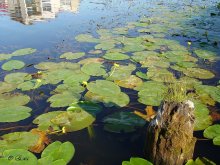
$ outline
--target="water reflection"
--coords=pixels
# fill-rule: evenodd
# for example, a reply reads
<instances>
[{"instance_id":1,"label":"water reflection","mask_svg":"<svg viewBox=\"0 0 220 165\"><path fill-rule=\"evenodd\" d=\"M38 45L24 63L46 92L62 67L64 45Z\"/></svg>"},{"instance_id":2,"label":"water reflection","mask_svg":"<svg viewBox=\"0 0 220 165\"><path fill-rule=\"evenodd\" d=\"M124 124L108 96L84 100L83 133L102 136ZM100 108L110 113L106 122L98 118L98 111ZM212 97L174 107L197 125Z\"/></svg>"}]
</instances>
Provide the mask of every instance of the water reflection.
<instances>
[{"instance_id":1,"label":"water reflection","mask_svg":"<svg viewBox=\"0 0 220 165\"><path fill-rule=\"evenodd\" d=\"M0 0L0 12L6 14L4 13L9 13L10 17L14 20L18 21L24 24L29 25L33 23L35 21L41 21L55 18L58 12L63 11L69 11L75 13L77 13L80 2L80 0Z\"/></svg>"}]
</instances>

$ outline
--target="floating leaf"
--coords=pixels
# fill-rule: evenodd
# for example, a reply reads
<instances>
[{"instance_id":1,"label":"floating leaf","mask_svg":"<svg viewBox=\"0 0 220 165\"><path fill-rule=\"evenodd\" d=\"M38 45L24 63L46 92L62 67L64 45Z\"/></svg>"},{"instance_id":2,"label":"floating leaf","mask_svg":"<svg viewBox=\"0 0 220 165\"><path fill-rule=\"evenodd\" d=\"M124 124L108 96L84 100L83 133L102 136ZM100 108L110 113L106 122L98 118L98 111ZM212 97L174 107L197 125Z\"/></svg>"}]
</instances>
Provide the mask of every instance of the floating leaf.
<instances>
[{"instance_id":1,"label":"floating leaf","mask_svg":"<svg viewBox=\"0 0 220 165\"><path fill-rule=\"evenodd\" d=\"M20 49L15 51L10 55L15 56L21 56L31 54L37 51L35 50L37 49L29 48L23 48L25 49Z\"/></svg>"},{"instance_id":2,"label":"floating leaf","mask_svg":"<svg viewBox=\"0 0 220 165\"><path fill-rule=\"evenodd\" d=\"M62 58L64 58L70 60L77 59L82 57L86 54L83 52L79 52L75 53L69 52L67 52L63 54L59 57Z\"/></svg>"},{"instance_id":3,"label":"floating leaf","mask_svg":"<svg viewBox=\"0 0 220 165\"><path fill-rule=\"evenodd\" d=\"M21 61L16 60L12 60L10 61L9 61L3 64L2 67L3 70L10 71L16 69L20 69L24 67L25 65L25 63Z\"/></svg>"},{"instance_id":4,"label":"floating leaf","mask_svg":"<svg viewBox=\"0 0 220 165\"><path fill-rule=\"evenodd\" d=\"M45 130L49 130L51 128L54 130L59 130L59 127L51 122L51 120L60 114L64 112L65 111L53 111L51 112L47 112L49 113L42 114L33 120L34 125L35 124L38 124L38 129L45 131Z\"/></svg>"},{"instance_id":5,"label":"floating leaf","mask_svg":"<svg viewBox=\"0 0 220 165\"><path fill-rule=\"evenodd\" d=\"M37 144L39 137L39 135L34 134L30 132L12 132L14 133L9 133L2 136L0 142L4 141L5 143L5 145L1 147L0 151L3 151L7 149L23 149L27 150Z\"/></svg>"},{"instance_id":6,"label":"floating leaf","mask_svg":"<svg viewBox=\"0 0 220 165\"><path fill-rule=\"evenodd\" d=\"M60 69L68 69L75 70L79 70L80 66L80 65L76 63L66 62L61 62L57 63L53 62L42 62L34 66L36 69L45 70L52 70L52 71Z\"/></svg>"},{"instance_id":7,"label":"floating leaf","mask_svg":"<svg viewBox=\"0 0 220 165\"><path fill-rule=\"evenodd\" d=\"M95 50L96 49L109 50L115 47L115 42L112 42L107 41L103 42L95 46Z\"/></svg>"},{"instance_id":8,"label":"floating leaf","mask_svg":"<svg viewBox=\"0 0 220 165\"><path fill-rule=\"evenodd\" d=\"M85 42L98 43L99 41L99 39L95 38L91 35L87 34L81 34L75 37L75 39L79 42Z\"/></svg>"},{"instance_id":9,"label":"floating leaf","mask_svg":"<svg viewBox=\"0 0 220 165\"><path fill-rule=\"evenodd\" d=\"M212 124L212 119L210 115L209 114L209 110L206 105L203 104L197 101L193 101L195 105L195 112L194 110L195 117L195 125L194 129L195 131L202 130L206 129L206 128Z\"/></svg>"},{"instance_id":10,"label":"floating leaf","mask_svg":"<svg viewBox=\"0 0 220 165\"><path fill-rule=\"evenodd\" d=\"M109 60L124 60L129 59L129 56L121 53L107 53L102 57Z\"/></svg>"},{"instance_id":11,"label":"floating leaf","mask_svg":"<svg viewBox=\"0 0 220 165\"><path fill-rule=\"evenodd\" d=\"M219 145L220 147L220 124L216 124L211 126L208 127L208 129L207 127L203 133L204 137L211 139L213 139L213 144L215 145Z\"/></svg>"},{"instance_id":12,"label":"floating leaf","mask_svg":"<svg viewBox=\"0 0 220 165\"><path fill-rule=\"evenodd\" d=\"M0 108L0 122L15 122L26 119L27 118L32 115L28 112L31 112L32 109L28 107L22 106L13 106L11 105L10 107L2 108Z\"/></svg>"},{"instance_id":13,"label":"floating leaf","mask_svg":"<svg viewBox=\"0 0 220 165\"><path fill-rule=\"evenodd\" d=\"M0 54L0 61L7 60L11 58L13 56L10 54Z\"/></svg>"},{"instance_id":14,"label":"floating leaf","mask_svg":"<svg viewBox=\"0 0 220 165\"><path fill-rule=\"evenodd\" d=\"M100 50L91 50L87 53L96 55L99 54L100 54L104 51Z\"/></svg>"},{"instance_id":15,"label":"floating leaf","mask_svg":"<svg viewBox=\"0 0 220 165\"><path fill-rule=\"evenodd\" d=\"M16 84L12 84L4 82L0 82L0 94L7 92L14 91L12 90L16 89Z\"/></svg>"},{"instance_id":16,"label":"floating leaf","mask_svg":"<svg viewBox=\"0 0 220 165\"><path fill-rule=\"evenodd\" d=\"M8 150L5 150L3 153L2 158L0 158L0 164L3 165L9 164L14 165L37 165L37 159L35 155L28 151L24 149L12 149Z\"/></svg>"},{"instance_id":17,"label":"floating leaf","mask_svg":"<svg viewBox=\"0 0 220 165\"><path fill-rule=\"evenodd\" d=\"M117 133L126 132L131 132L135 131L137 127L143 127L145 124L145 120L144 120L138 116L137 116L131 112L116 112L104 118L103 122L105 123L104 129L108 131Z\"/></svg>"},{"instance_id":18,"label":"floating leaf","mask_svg":"<svg viewBox=\"0 0 220 165\"><path fill-rule=\"evenodd\" d=\"M19 89L23 91L27 91L33 89L35 85L36 84L32 81L26 81L22 83L17 86L17 89Z\"/></svg>"},{"instance_id":19,"label":"floating leaf","mask_svg":"<svg viewBox=\"0 0 220 165\"><path fill-rule=\"evenodd\" d=\"M128 78L119 80L115 80L114 82L118 85L125 88L130 88L132 89L136 87L141 85L142 84L142 80L139 78L133 75L129 76Z\"/></svg>"},{"instance_id":20,"label":"floating leaf","mask_svg":"<svg viewBox=\"0 0 220 165\"><path fill-rule=\"evenodd\" d=\"M106 72L103 65L98 63L91 63L83 65L83 68L82 66L81 71L89 75L94 76L102 76L106 74Z\"/></svg>"},{"instance_id":21,"label":"floating leaf","mask_svg":"<svg viewBox=\"0 0 220 165\"><path fill-rule=\"evenodd\" d=\"M130 161L124 161L123 160L122 165L153 165L153 164L145 159L136 157L132 157L131 159L130 157Z\"/></svg>"},{"instance_id":22,"label":"floating leaf","mask_svg":"<svg viewBox=\"0 0 220 165\"><path fill-rule=\"evenodd\" d=\"M203 59L206 59L210 61L214 61L216 58L217 53L216 55L216 53L211 51L199 49L195 50L196 55L199 57Z\"/></svg>"},{"instance_id":23,"label":"floating leaf","mask_svg":"<svg viewBox=\"0 0 220 165\"><path fill-rule=\"evenodd\" d=\"M104 59L100 58L88 58L84 59L78 62L79 64L83 64L96 63L102 64L104 61Z\"/></svg>"},{"instance_id":24,"label":"floating leaf","mask_svg":"<svg viewBox=\"0 0 220 165\"><path fill-rule=\"evenodd\" d=\"M4 79L5 81L5 82L13 84L18 84L22 83L26 80L30 80L31 79L31 75L30 75L27 73L19 72L15 72L17 73L11 73L6 75Z\"/></svg>"},{"instance_id":25,"label":"floating leaf","mask_svg":"<svg viewBox=\"0 0 220 165\"><path fill-rule=\"evenodd\" d=\"M54 107L64 107L68 106L72 103L78 101L80 99L81 95L77 93L69 91L65 91L65 92L58 94L56 94L50 97L47 101L48 102L49 102L52 104L49 106Z\"/></svg>"},{"instance_id":26,"label":"floating leaf","mask_svg":"<svg viewBox=\"0 0 220 165\"><path fill-rule=\"evenodd\" d=\"M110 81L104 80L97 80L94 82L90 82L87 87L89 91L91 91L93 93L103 96L114 96L120 93L121 91L119 86Z\"/></svg>"},{"instance_id":27,"label":"floating leaf","mask_svg":"<svg viewBox=\"0 0 220 165\"><path fill-rule=\"evenodd\" d=\"M75 109L77 110L71 109L71 111L67 111L60 114L56 116L52 119L51 120L52 123L56 125L61 127L65 127L67 132L77 131L85 128L92 124L95 120L95 119L92 115L81 109Z\"/></svg>"},{"instance_id":28,"label":"floating leaf","mask_svg":"<svg viewBox=\"0 0 220 165\"><path fill-rule=\"evenodd\" d=\"M198 68L188 68L184 70L183 69L183 73L188 76L191 77L202 79L210 79L214 77L215 75L210 71L204 69Z\"/></svg>"},{"instance_id":29,"label":"floating leaf","mask_svg":"<svg viewBox=\"0 0 220 165\"><path fill-rule=\"evenodd\" d=\"M81 102L72 103L68 109L66 110L68 111L77 110L75 111L79 110L83 110L94 116L102 110L102 107L99 105L95 103L88 101L79 101Z\"/></svg>"},{"instance_id":30,"label":"floating leaf","mask_svg":"<svg viewBox=\"0 0 220 165\"><path fill-rule=\"evenodd\" d=\"M59 160L62 159L66 162L66 165L71 160L75 153L75 149L72 143L70 142L66 142L62 143L58 141L56 141L54 142L45 148L46 149L42 152L41 157L42 158L48 157L52 157L53 161Z\"/></svg>"},{"instance_id":31,"label":"floating leaf","mask_svg":"<svg viewBox=\"0 0 220 165\"><path fill-rule=\"evenodd\" d=\"M204 157L200 158L199 156L195 161L191 159L187 161L188 162L184 165L217 165L215 163L211 161Z\"/></svg>"}]
</instances>

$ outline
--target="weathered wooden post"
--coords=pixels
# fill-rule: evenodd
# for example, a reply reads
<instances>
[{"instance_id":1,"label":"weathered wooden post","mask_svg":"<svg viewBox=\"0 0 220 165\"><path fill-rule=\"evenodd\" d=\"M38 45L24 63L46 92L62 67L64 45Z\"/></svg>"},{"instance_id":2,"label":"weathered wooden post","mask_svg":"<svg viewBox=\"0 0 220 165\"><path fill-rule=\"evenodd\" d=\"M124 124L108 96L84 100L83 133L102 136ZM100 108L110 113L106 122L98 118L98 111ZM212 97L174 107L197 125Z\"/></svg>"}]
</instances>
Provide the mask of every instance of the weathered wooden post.
<instances>
[{"instance_id":1,"label":"weathered wooden post","mask_svg":"<svg viewBox=\"0 0 220 165\"><path fill-rule=\"evenodd\" d=\"M195 144L196 140L193 136L194 122L194 115L193 113L194 109L194 105L192 101L187 101L180 103L172 102L168 102L164 101L161 105L158 112L157 116L150 122L147 131L147 138L146 155L147 159L151 161L155 165L181 165L185 164L188 160L192 158Z\"/></svg>"}]
</instances>

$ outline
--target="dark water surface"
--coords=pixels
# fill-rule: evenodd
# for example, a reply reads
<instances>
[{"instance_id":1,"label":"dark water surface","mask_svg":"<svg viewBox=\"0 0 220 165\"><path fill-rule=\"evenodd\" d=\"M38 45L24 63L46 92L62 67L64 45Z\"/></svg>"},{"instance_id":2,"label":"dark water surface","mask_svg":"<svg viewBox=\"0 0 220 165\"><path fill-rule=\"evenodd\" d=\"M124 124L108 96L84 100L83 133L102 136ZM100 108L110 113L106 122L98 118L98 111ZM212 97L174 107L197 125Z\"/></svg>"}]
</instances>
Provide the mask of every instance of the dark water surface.
<instances>
[{"instance_id":1,"label":"dark water surface","mask_svg":"<svg viewBox=\"0 0 220 165\"><path fill-rule=\"evenodd\" d=\"M183 11L184 6L194 5L203 3L210 7L214 6L216 1L189 1L179 2L175 0L160 1L152 0L60 0L0 0L0 53L10 53L18 49L31 47L37 49L37 51L34 56L26 56L22 60L28 65L37 64L42 61L51 61L55 62L60 61L59 56L65 52L88 51L94 48L94 44L80 43L75 40L76 35L84 33L89 33L97 36L96 30L104 28L110 29L116 27L122 27L129 22L136 21L141 17L145 15L150 16L152 11L156 5L169 6L174 9L180 7ZM69 165L120 165L123 160L127 160L133 156L144 157L144 142L146 127L140 129L133 133L123 133L119 134L107 132L103 130L103 123L101 122L104 116L114 111L114 108L105 109L109 111L99 115L94 125L95 138L91 138L86 129L60 136L56 136L50 137L54 140L67 141L71 141L74 145L76 149L76 153ZM52 110L46 100L51 90L56 87L47 85L42 87L38 90L29 93L34 101L28 104L33 110L33 115L29 118L23 121L18 124L24 126L29 125L30 127L23 129L16 129L16 131L27 130L33 127L31 124L34 118L43 113ZM200 156L205 156L220 165L220 147L211 145L211 141L198 141L195 150L195 157ZM213 66L209 66L216 74L216 79L207 83L215 83L220 77L220 66L218 62ZM185 38L177 36L166 36L176 41L177 40L186 45L186 41L194 38ZM122 88L126 92L130 92L131 101L136 102L137 98L137 93ZM31 73L37 70L32 66L23 69L22 71ZM14 126L18 123L13 124L1 124L2 128ZM44 92L45 98L38 99L40 90ZM146 106L139 103L134 107L142 109ZM3 80L5 73L2 69L0 75L0 80ZM131 110L129 107L125 107L120 110ZM10 133L7 131L1 131L0 134ZM219 111L219 107L216 105L215 110ZM129 35L135 35L134 31ZM156 12L160 12L157 7ZM4 63L0 61L0 66ZM220 32L218 28L216 31Z\"/></svg>"}]
</instances>

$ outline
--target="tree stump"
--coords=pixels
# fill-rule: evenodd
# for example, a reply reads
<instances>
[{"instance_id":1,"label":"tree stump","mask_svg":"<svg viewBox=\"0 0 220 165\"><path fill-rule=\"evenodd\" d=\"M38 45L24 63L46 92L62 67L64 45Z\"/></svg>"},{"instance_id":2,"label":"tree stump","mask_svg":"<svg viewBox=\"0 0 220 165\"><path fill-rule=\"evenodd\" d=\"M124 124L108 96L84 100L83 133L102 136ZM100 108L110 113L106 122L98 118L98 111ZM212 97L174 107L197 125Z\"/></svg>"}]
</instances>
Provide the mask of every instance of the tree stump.
<instances>
[{"instance_id":1,"label":"tree stump","mask_svg":"<svg viewBox=\"0 0 220 165\"><path fill-rule=\"evenodd\" d=\"M173 102L169 103L167 102L163 102L160 107L157 115L149 124L147 131L146 151L146 155L147 159L151 161L155 165L179 165L186 164L187 160L191 159L193 155L196 138L193 137L194 123L194 115L193 113L194 109L194 105L191 101L187 101L184 103L177 103Z\"/></svg>"}]
</instances>

